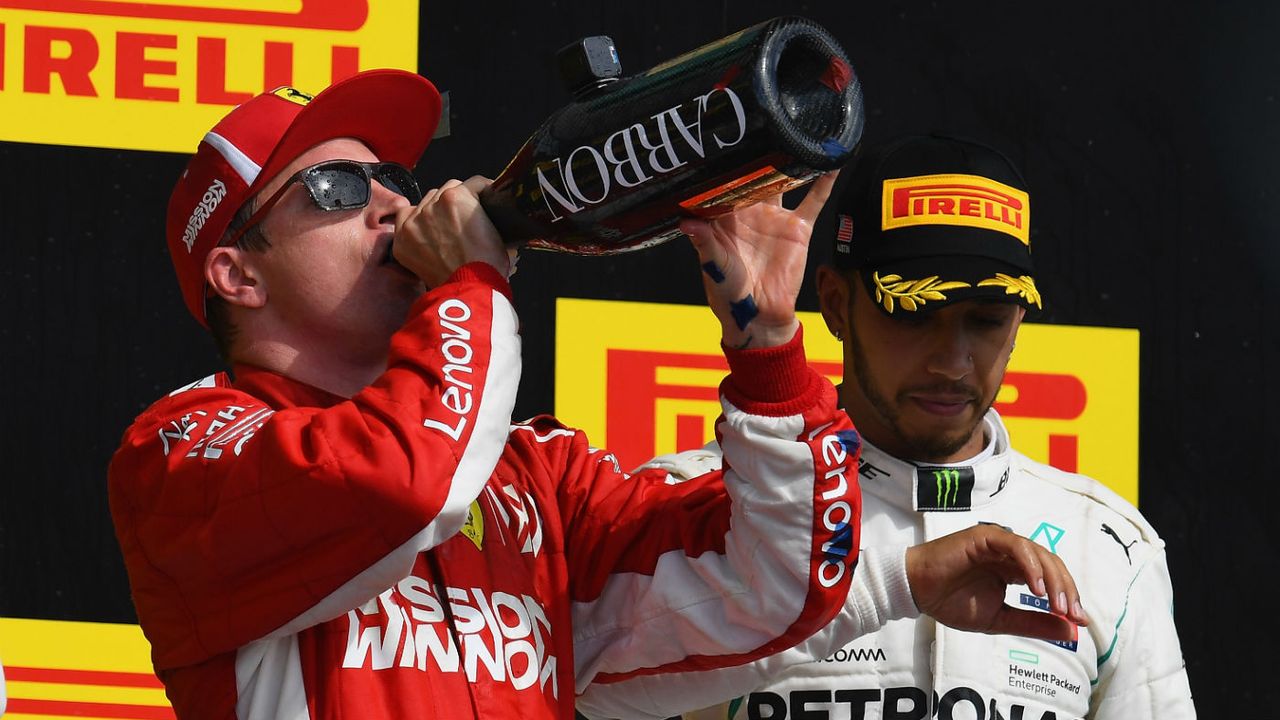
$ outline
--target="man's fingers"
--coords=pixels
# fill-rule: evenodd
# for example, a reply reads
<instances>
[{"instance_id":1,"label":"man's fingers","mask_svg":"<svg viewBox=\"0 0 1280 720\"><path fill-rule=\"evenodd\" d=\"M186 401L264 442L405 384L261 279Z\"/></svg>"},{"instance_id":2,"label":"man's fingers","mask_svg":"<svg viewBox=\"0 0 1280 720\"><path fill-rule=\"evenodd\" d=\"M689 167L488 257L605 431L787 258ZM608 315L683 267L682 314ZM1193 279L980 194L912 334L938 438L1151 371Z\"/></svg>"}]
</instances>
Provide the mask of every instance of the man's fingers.
<instances>
[{"instance_id":1,"label":"man's fingers","mask_svg":"<svg viewBox=\"0 0 1280 720\"><path fill-rule=\"evenodd\" d=\"M680 231L689 237L693 242L696 249L701 242L711 234L709 223L703 220L694 218L686 218L681 220L678 225Z\"/></svg>"},{"instance_id":2,"label":"man's fingers","mask_svg":"<svg viewBox=\"0 0 1280 720\"><path fill-rule=\"evenodd\" d=\"M478 175L473 175L461 184L465 186L474 193L478 195L483 190L492 184L492 180L486 177Z\"/></svg>"},{"instance_id":3,"label":"man's fingers","mask_svg":"<svg viewBox=\"0 0 1280 720\"><path fill-rule=\"evenodd\" d=\"M1041 585L1037 593L1049 599L1052 610L1056 613L1070 618L1081 624L1088 624L1081 608L1079 593L1072 577L1060 558L1037 545L1026 540L1028 558L1024 565L1032 569L1028 577L1036 580Z\"/></svg>"},{"instance_id":4,"label":"man's fingers","mask_svg":"<svg viewBox=\"0 0 1280 720\"><path fill-rule=\"evenodd\" d=\"M704 273L715 284L724 283L726 276L728 255L724 248L715 240L710 225L705 221L694 219L687 219L680 222L679 229L688 236L697 254Z\"/></svg>"},{"instance_id":5,"label":"man's fingers","mask_svg":"<svg viewBox=\"0 0 1280 720\"><path fill-rule=\"evenodd\" d=\"M1012 533L998 533L991 538L991 542L1004 548L1017 567L1021 575L1020 580L1039 596L1047 597L1054 613L1068 617L1078 624L1086 625L1087 621L1081 606L1079 593L1071 574L1059 557L1036 544Z\"/></svg>"},{"instance_id":6,"label":"man's fingers","mask_svg":"<svg viewBox=\"0 0 1280 720\"><path fill-rule=\"evenodd\" d=\"M1057 615L1005 606L997 614L992 625L986 632L993 634L1008 634L1062 642L1078 640L1078 630L1073 623Z\"/></svg>"},{"instance_id":7,"label":"man's fingers","mask_svg":"<svg viewBox=\"0 0 1280 720\"><path fill-rule=\"evenodd\" d=\"M1022 581L1038 595L1045 596L1048 592L1046 574L1037 551L1038 546L1017 535L1006 531L997 535L995 541L1004 546L1005 550L1017 565L1022 577Z\"/></svg>"},{"instance_id":8,"label":"man's fingers","mask_svg":"<svg viewBox=\"0 0 1280 720\"><path fill-rule=\"evenodd\" d=\"M837 176L839 172L829 172L813 180L804 198L795 211L798 215L810 223L814 222L823 206L829 198Z\"/></svg>"},{"instance_id":9,"label":"man's fingers","mask_svg":"<svg viewBox=\"0 0 1280 720\"><path fill-rule=\"evenodd\" d=\"M419 211L419 206L404 206L399 208L395 211L394 222L397 233L399 230L410 217Z\"/></svg>"},{"instance_id":10,"label":"man's fingers","mask_svg":"<svg viewBox=\"0 0 1280 720\"><path fill-rule=\"evenodd\" d=\"M1066 616L1079 625L1088 625L1088 620L1084 613L1081 603L1079 591L1071 575L1060 558L1055 555L1049 554L1042 564L1046 572L1045 579L1048 597L1053 601L1055 610Z\"/></svg>"}]
</instances>

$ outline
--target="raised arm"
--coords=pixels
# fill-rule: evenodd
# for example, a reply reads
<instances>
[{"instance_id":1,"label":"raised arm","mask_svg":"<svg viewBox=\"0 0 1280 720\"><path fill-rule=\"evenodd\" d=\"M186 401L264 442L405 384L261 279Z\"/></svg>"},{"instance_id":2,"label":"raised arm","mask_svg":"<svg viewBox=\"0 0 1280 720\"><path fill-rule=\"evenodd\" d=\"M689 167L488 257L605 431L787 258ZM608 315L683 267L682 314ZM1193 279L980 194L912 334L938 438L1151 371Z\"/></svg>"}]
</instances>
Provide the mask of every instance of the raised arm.
<instances>
[{"instance_id":1,"label":"raised arm","mask_svg":"<svg viewBox=\"0 0 1280 720\"><path fill-rule=\"evenodd\" d=\"M803 272L810 225L830 181L824 180L796 212L785 211L777 202L757 205L711 222L691 221L681 226L695 238L710 304L721 322L730 374L720 386L724 413L715 428L729 460L726 467L683 485L667 484L666 473L651 471L629 478L596 463L591 483L572 483L583 490L562 497L574 604L575 652L578 687L588 708L594 697L627 697L622 706L638 712L658 713L676 698L633 698L627 688L676 675L755 661L794 645L825 624L843 604L857 555L860 501L856 478L860 439L836 407L834 387L806 364L794 305ZM596 708L616 707L604 698Z\"/></svg>"}]
</instances>

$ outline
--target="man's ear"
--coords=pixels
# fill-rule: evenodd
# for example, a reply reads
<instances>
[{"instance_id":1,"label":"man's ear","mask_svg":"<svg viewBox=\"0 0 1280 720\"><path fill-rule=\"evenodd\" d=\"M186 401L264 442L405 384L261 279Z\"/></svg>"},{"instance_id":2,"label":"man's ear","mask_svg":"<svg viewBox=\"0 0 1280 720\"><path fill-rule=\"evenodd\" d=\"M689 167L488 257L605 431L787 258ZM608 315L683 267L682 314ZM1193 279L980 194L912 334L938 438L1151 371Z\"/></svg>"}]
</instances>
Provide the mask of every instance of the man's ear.
<instances>
[{"instance_id":1,"label":"man's ear","mask_svg":"<svg viewBox=\"0 0 1280 720\"><path fill-rule=\"evenodd\" d=\"M211 291L231 304L258 309L266 304L267 290L254 264L250 253L233 246L220 246L213 249L206 258L204 269L205 278Z\"/></svg>"},{"instance_id":2,"label":"man's ear","mask_svg":"<svg viewBox=\"0 0 1280 720\"><path fill-rule=\"evenodd\" d=\"M820 265L817 269L815 279L821 314L830 332L840 341L850 336L849 316L849 294L851 290L847 277L831 265Z\"/></svg>"}]
</instances>

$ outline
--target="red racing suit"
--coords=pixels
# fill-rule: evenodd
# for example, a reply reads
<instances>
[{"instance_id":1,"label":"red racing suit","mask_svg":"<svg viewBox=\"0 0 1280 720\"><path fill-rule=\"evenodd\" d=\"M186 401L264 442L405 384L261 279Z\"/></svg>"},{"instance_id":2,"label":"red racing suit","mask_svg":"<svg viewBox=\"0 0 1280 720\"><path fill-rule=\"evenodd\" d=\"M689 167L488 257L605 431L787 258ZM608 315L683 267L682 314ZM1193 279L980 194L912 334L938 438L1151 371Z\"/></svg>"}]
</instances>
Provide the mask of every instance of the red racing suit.
<instances>
[{"instance_id":1,"label":"red racing suit","mask_svg":"<svg viewBox=\"0 0 1280 720\"><path fill-rule=\"evenodd\" d=\"M828 622L846 599L858 548L857 435L836 408L834 388L806 366L799 336L783 347L728 353L732 375L721 385L724 413L716 428L729 468L684 484L669 484L662 470L625 475L612 456L547 416L512 426L510 419L520 372L520 344L506 280L486 265L470 264L421 298L391 342L387 371L353 398L338 397L266 370L237 366L234 381L220 373L156 401L128 429L108 471L111 509L140 623L152 647L153 664L180 718L572 718L575 697L588 686L603 693L635 677L701 671L751 661L794 645Z\"/></svg>"}]
</instances>

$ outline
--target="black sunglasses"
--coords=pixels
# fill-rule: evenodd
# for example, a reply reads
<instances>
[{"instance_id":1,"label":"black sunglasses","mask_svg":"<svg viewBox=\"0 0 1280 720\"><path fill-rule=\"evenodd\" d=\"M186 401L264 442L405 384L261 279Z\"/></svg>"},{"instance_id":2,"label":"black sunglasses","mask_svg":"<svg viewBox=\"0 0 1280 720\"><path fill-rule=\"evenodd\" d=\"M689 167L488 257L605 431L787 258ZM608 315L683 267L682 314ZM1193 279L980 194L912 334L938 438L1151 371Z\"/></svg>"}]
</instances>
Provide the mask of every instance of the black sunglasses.
<instances>
[{"instance_id":1,"label":"black sunglasses","mask_svg":"<svg viewBox=\"0 0 1280 720\"><path fill-rule=\"evenodd\" d=\"M302 182L316 208L326 211L332 211L363 208L370 202L372 195L372 182L376 180L379 184L404 197L416 206L422 199L422 193L412 173L402 165L390 162L367 163L350 160L329 160L304 168L293 175L260 207L252 214L244 226L235 232L225 245L234 245L250 230L262 222L267 214L295 182Z\"/></svg>"}]
</instances>

